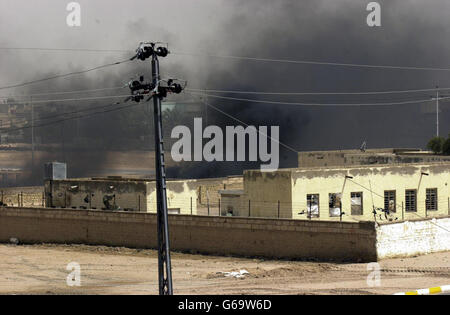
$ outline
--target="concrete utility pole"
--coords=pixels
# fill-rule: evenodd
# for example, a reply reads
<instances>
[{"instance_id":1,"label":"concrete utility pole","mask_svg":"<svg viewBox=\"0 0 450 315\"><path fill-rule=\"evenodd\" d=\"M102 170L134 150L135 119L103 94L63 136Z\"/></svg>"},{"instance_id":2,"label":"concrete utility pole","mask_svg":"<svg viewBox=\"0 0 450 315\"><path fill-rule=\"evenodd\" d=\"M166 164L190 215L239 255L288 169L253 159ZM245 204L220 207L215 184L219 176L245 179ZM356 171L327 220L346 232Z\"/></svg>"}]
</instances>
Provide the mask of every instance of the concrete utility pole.
<instances>
[{"instance_id":1,"label":"concrete utility pole","mask_svg":"<svg viewBox=\"0 0 450 315\"><path fill-rule=\"evenodd\" d=\"M439 93L438 86L435 88L437 89L436 102L436 137L439 137Z\"/></svg>"},{"instance_id":2,"label":"concrete utility pole","mask_svg":"<svg viewBox=\"0 0 450 315\"><path fill-rule=\"evenodd\" d=\"M432 100L436 100L436 137L439 137L440 134L439 129L439 102L441 98L440 97L439 88L440 87L436 86L436 97L434 98L432 98Z\"/></svg>"},{"instance_id":3,"label":"concrete utility pole","mask_svg":"<svg viewBox=\"0 0 450 315\"><path fill-rule=\"evenodd\" d=\"M34 165L34 149L35 151L34 142L34 106L32 101L32 97L30 97L31 109L31 149L32 153L31 162L31 167L33 173Z\"/></svg>"},{"instance_id":4,"label":"concrete utility pole","mask_svg":"<svg viewBox=\"0 0 450 315\"><path fill-rule=\"evenodd\" d=\"M166 57L169 52L167 48L162 46L156 47L155 43L141 43L137 50L137 54L130 60L138 59L143 61L151 57L152 73L152 83L144 83L144 78L142 75L139 80L129 82L129 85L132 95L128 98L136 102L142 101L145 95L151 95L147 101L153 98L154 110L155 144L155 156L157 199L157 224L158 256L159 290L160 295L173 295L170 250L167 200L166 181L166 176L164 154L162 124L162 119L161 100L169 93L181 93L183 87L172 79L166 80L161 80L160 75L158 57ZM162 81L166 82L168 86L161 86Z\"/></svg>"},{"instance_id":5,"label":"concrete utility pole","mask_svg":"<svg viewBox=\"0 0 450 315\"><path fill-rule=\"evenodd\" d=\"M171 268L170 247L169 239L168 218L166 183L166 177L164 155L162 127L162 121L161 100L159 96L153 97L154 109L155 142L156 148L155 152L157 195L157 219L158 243L159 295L173 295ZM158 56L153 48L152 59L152 79L153 85L157 90L160 80L159 65Z\"/></svg>"}]
</instances>

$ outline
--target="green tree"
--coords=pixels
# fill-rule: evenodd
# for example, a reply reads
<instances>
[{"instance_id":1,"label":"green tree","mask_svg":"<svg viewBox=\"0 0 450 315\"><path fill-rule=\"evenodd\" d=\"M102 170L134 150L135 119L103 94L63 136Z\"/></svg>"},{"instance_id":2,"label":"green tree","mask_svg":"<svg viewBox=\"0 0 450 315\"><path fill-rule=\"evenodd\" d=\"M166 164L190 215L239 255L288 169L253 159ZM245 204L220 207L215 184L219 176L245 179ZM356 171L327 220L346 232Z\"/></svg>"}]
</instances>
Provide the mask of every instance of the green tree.
<instances>
[{"instance_id":1,"label":"green tree","mask_svg":"<svg viewBox=\"0 0 450 315\"><path fill-rule=\"evenodd\" d=\"M429 149L432 151L434 152L432 153L438 154L442 153L443 146L445 141L445 139L441 137L434 137L428 142L427 147Z\"/></svg>"},{"instance_id":2,"label":"green tree","mask_svg":"<svg viewBox=\"0 0 450 315\"><path fill-rule=\"evenodd\" d=\"M450 155L450 133L447 139L443 144L442 148L443 154L448 155Z\"/></svg>"}]
</instances>

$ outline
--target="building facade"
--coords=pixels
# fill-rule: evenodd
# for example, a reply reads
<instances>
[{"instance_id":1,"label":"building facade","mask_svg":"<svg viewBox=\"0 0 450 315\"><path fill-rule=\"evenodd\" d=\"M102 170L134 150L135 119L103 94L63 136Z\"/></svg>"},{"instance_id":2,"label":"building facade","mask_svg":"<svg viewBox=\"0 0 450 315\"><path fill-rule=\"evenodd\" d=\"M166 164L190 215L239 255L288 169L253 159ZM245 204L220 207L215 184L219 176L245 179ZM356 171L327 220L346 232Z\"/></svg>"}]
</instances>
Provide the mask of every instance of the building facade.
<instances>
[{"instance_id":1,"label":"building facade","mask_svg":"<svg viewBox=\"0 0 450 315\"><path fill-rule=\"evenodd\" d=\"M91 209L115 211L119 211L156 212L157 207L156 200L156 183L154 180L136 179L131 179L117 177L113 178L99 178L77 179L55 180L46 180L44 188L45 192L45 201L46 207L81 209ZM169 180L167 183L167 198L169 213L178 214L197 214L197 186L194 180Z\"/></svg>"},{"instance_id":2,"label":"building facade","mask_svg":"<svg viewBox=\"0 0 450 315\"><path fill-rule=\"evenodd\" d=\"M156 212L156 180L124 177L118 176L111 176L106 178L90 178L53 180L49 179L45 180L44 185L45 207L80 209L89 209L121 211ZM218 215L221 207L219 189L243 189L243 176L231 176L222 178L167 180L167 201L169 213L173 214Z\"/></svg>"},{"instance_id":3,"label":"building facade","mask_svg":"<svg viewBox=\"0 0 450 315\"><path fill-rule=\"evenodd\" d=\"M343 221L397 221L430 217L448 216L450 212L449 187L450 175L450 163L441 162L423 164L419 163L403 164L391 164L368 166L347 166L283 169L273 172L262 172L258 170L249 170L244 172L244 190L240 198L239 209L235 210L236 215L258 217ZM227 195L222 195L222 203L226 203ZM236 196L232 201L236 204Z\"/></svg>"}]
</instances>

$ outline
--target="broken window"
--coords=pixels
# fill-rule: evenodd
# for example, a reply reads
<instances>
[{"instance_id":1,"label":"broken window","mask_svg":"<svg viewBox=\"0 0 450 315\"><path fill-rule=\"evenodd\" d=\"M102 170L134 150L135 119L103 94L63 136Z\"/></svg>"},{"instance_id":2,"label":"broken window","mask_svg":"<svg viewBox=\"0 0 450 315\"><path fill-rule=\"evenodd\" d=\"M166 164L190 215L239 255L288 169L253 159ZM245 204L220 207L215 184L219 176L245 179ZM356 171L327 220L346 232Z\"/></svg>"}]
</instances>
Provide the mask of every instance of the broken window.
<instances>
[{"instance_id":1,"label":"broken window","mask_svg":"<svg viewBox=\"0 0 450 315\"><path fill-rule=\"evenodd\" d=\"M405 211L408 212L416 212L417 210L417 191L415 190L406 190L405 193Z\"/></svg>"},{"instance_id":2,"label":"broken window","mask_svg":"<svg viewBox=\"0 0 450 315\"><path fill-rule=\"evenodd\" d=\"M395 214L396 210L396 191L394 190L390 191L385 191L384 194L384 207L385 211L389 211L389 213L394 212Z\"/></svg>"},{"instance_id":3,"label":"broken window","mask_svg":"<svg viewBox=\"0 0 450 315\"><path fill-rule=\"evenodd\" d=\"M426 210L429 211L436 211L438 210L437 197L437 189L435 188L431 189L426 189Z\"/></svg>"},{"instance_id":4,"label":"broken window","mask_svg":"<svg viewBox=\"0 0 450 315\"><path fill-rule=\"evenodd\" d=\"M319 194L308 194L307 197L307 214L308 218L318 218L319 216Z\"/></svg>"},{"instance_id":5,"label":"broken window","mask_svg":"<svg viewBox=\"0 0 450 315\"><path fill-rule=\"evenodd\" d=\"M342 194L340 193L330 193L329 196L329 213L330 217L339 217L341 214L341 207L342 209L341 200Z\"/></svg>"},{"instance_id":6,"label":"broken window","mask_svg":"<svg viewBox=\"0 0 450 315\"><path fill-rule=\"evenodd\" d=\"M351 195L351 214L354 215L362 215L363 213L363 193L361 192L352 192Z\"/></svg>"}]
</instances>

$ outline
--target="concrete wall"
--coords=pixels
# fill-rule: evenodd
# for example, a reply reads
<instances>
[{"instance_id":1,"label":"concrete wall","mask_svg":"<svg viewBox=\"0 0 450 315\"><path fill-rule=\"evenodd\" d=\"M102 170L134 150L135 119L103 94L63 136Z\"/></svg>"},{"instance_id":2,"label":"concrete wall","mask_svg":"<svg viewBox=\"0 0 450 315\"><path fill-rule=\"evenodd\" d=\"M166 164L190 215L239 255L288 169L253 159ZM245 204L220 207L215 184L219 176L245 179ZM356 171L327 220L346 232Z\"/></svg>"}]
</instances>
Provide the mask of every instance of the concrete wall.
<instances>
[{"instance_id":1,"label":"concrete wall","mask_svg":"<svg viewBox=\"0 0 450 315\"><path fill-rule=\"evenodd\" d=\"M216 217L169 215L171 245L173 250L196 252L210 254L299 259L342 260L367 262L393 257L404 257L450 250L450 218L429 219L377 225L371 222L347 223L316 221L227 217ZM18 238L21 243L67 243L115 246L122 246L134 248L156 248L156 215L147 213L113 212L39 208L20 208L0 207L0 242L8 242L11 237Z\"/></svg>"},{"instance_id":2,"label":"concrete wall","mask_svg":"<svg viewBox=\"0 0 450 315\"><path fill-rule=\"evenodd\" d=\"M442 218L440 219L435 219L412 221L390 224L383 224L377 228L377 250L379 259L397 257L405 257L444 251L450 251L450 218Z\"/></svg>"},{"instance_id":3,"label":"concrete wall","mask_svg":"<svg viewBox=\"0 0 450 315\"><path fill-rule=\"evenodd\" d=\"M197 214L197 191L196 180L167 180L167 201L169 209L179 209L179 214ZM148 212L156 213L157 207L156 182L149 182L147 185L148 196L147 201L147 206Z\"/></svg>"},{"instance_id":4,"label":"concrete wall","mask_svg":"<svg viewBox=\"0 0 450 315\"><path fill-rule=\"evenodd\" d=\"M257 170L244 171L244 194L242 197L242 208L240 212L247 216L258 217L268 217L293 218L292 189L291 170L281 170L274 172L262 172ZM280 202L280 206L278 210L278 202Z\"/></svg>"},{"instance_id":5,"label":"concrete wall","mask_svg":"<svg viewBox=\"0 0 450 315\"><path fill-rule=\"evenodd\" d=\"M221 190L243 190L243 176L230 176L222 178L200 179L196 180L198 187L198 201L200 205L207 205L209 199L210 205L218 205L220 196L218 192Z\"/></svg>"},{"instance_id":6,"label":"concrete wall","mask_svg":"<svg viewBox=\"0 0 450 315\"><path fill-rule=\"evenodd\" d=\"M323 260L376 261L375 227L373 223L351 223L313 222L294 220L282 220L246 218L214 217L169 215L171 245L173 250L225 255L254 256L299 259L317 258ZM0 208L0 242L7 242L12 237L18 238L23 243L79 243L97 245L122 246L137 248L156 248L156 215L147 213L131 213L60 209Z\"/></svg>"}]
</instances>

